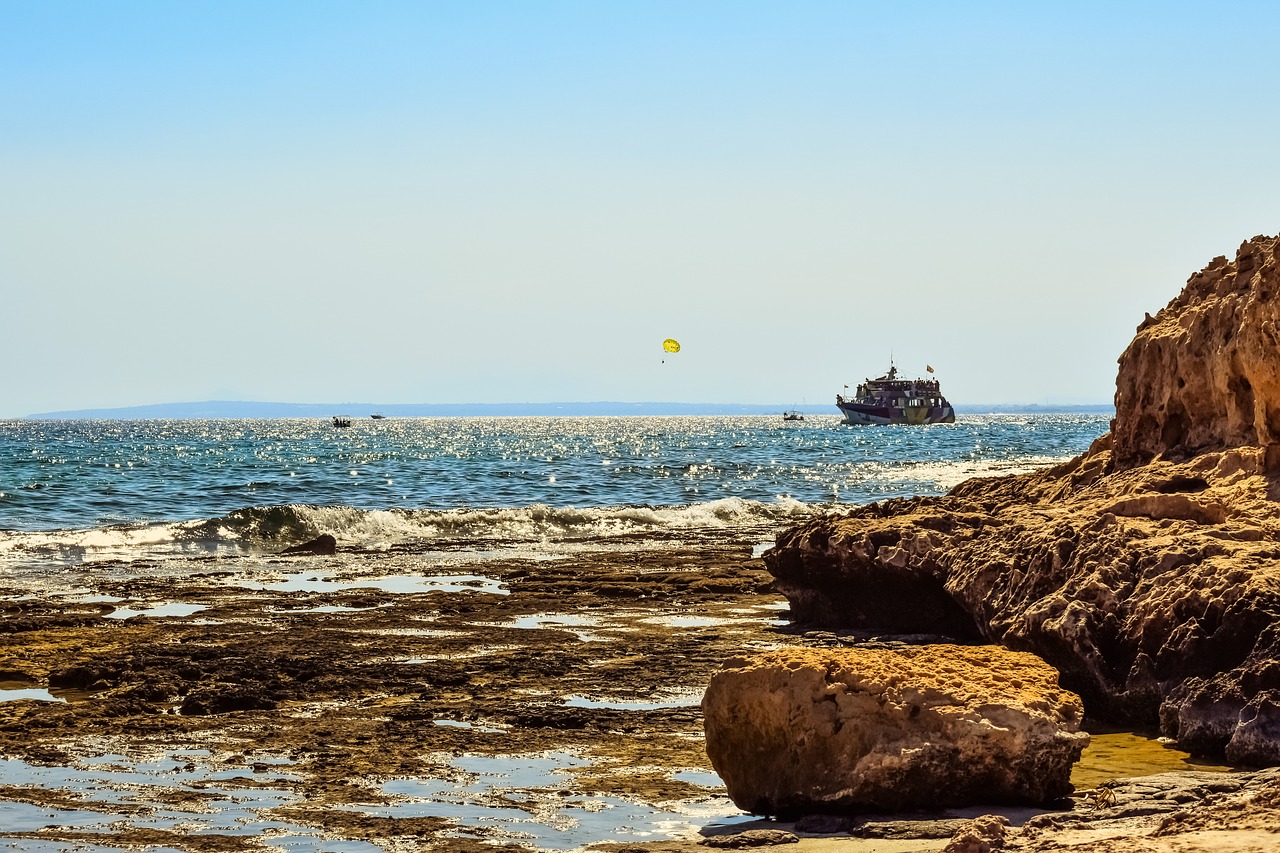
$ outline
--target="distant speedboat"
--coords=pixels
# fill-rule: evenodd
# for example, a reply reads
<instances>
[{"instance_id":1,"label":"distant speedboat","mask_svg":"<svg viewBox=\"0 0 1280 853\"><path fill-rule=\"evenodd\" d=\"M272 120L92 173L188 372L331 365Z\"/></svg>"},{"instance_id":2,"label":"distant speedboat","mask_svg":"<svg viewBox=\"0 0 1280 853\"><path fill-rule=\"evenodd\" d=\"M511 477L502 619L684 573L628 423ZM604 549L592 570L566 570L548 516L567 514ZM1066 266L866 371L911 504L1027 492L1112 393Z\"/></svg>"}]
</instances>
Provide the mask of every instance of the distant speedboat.
<instances>
[{"instance_id":1,"label":"distant speedboat","mask_svg":"<svg viewBox=\"0 0 1280 853\"><path fill-rule=\"evenodd\" d=\"M783 413L783 421L803 421L805 416L801 413L793 410L794 411L787 411Z\"/></svg>"},{"instance_id":2,"label":"distant speedboat","mask_svg":"<svg viewBox=\"0 0 1280 853\"><path fill-rule=\"evenodd\" d=\"M352 422L351 418L347 416L332 416L332 425L336 428L346 428L351 426Z\"/></svg>"},{"instance_id":3,"label":"distant speedboat","mask_svg":"<svg viewBox=\"0 0 1280 853\"><path fill-rule=\"evenodd\" d=\"M373 419L385 419L386 417L384 414L376 413L369 416Z\"/></svg>"},{"instance_id":4,"label":"distant speedboat","mask_svg":"<svg viewBox=\"0 0 1280 853\"><path fill-rule=\"evenodd\" d=\"M855 396L850 399L837 394L836 405L845 416L844 423L854 425L873 425L955 423L955 410L941 393L939 382L934 379L900 379L896 367L891 364L888 374L875 379L868 379L858 386Z\"/></svg>"}]
</instances>

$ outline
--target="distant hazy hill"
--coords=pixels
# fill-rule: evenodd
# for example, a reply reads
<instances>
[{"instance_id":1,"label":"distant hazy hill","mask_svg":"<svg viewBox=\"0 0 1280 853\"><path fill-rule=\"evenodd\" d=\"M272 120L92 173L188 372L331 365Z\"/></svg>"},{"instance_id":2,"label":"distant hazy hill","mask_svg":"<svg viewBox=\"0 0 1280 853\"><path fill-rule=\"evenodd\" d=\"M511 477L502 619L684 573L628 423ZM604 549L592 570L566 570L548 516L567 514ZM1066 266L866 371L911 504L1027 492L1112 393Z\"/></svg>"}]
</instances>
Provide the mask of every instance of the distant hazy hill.
<instances>
[{"instance_id":1,"label":"distant hazy hill","mask_svg":"<svg viewBox=\"0 0 1280 853\"><path fill-rule=\"evenodd\" d=\"M308 404L229 401L184 402L129 407L61 411L31 414L30 419L188 419L211 418L326 418L339 414L354 417L366 417L375 413L393 417L569 416L676 415L776 415L795 407L779 405L649 402L644 403L600 402L460 404L381 404L359 403ZM1037 413L1056 412L1107 413L1115 411L1111 405L965 405L956 407L958 413ZM833 406L803 406L798 409L807 414L839 414Z\"/></svg>"}]
</instances>

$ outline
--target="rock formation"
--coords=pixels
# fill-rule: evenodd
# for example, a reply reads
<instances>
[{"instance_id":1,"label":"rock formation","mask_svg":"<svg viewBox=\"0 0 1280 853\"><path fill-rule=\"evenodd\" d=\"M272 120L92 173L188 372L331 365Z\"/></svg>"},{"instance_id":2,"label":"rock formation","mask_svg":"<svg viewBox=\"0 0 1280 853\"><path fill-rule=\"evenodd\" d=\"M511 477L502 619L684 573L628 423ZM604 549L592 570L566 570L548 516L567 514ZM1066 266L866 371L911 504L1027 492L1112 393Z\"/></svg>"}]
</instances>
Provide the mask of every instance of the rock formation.
<instances>
[{"instance_id":1,"label":"rock formation","mask_svg":"<svg viewBox=\"0 0 1280 853\"><path fill-rule=\"evenodd\" d=\"M970 822L955 834L942 853L990 853L1005 847L1006 831L1008 820L996 815L983 815Z\"/></svg>"},{"instance_id":2,"label":"rock formation","mask_svg":"<svg viewBox=\"0 0 1280 853\"><path fill-rule=\"evenodd\" d=\"M1144 464L1155 458L1186 458L1202 452L1235 447L1265 447L1280 441L1280 274L1277 270L1276 238L1257 237L1241 245L1233 263L1220 256L1189 279L1183 291L1153 318L1147 318L1121 359L1115 401L1113 465L1126 468Z\"/></svg>"},{"instance_id":3,"label":"rock formation","mask_svg":"<svg viewBox=\"0 0 1280 853\"><path fill-rule=\"evenodd\" d=\"M337 553L337 543L335 537L329 534L322 534L306 542L279 551L279 556L297 556L301 555L320 556L331 556Z\"/></svg>"},{"instance_id":4,"label":"rock formation","mask_svg":"<svg viewBox=\"0 0 1280 853\"><path fill-rule=\"evenodd\" d=\"M1224 755L1235 764L1280 764L1280 334L1280 275L1277 271L1277 238L1258 237L1242 245L1233 263L1218 257L1157 315L1146 319L1120 360L1113 429L1080 457L1054 468L1015 477L969 480L942 497L884 501L805 523L782 533L765 560L799 623L890 632L938 631L1036 653L1061 671L1064 686L1081 694L1090 715L1127 724L1155 724L1191 752Z\"/></svg>"},{"instance_id":5,"label":"rock formation","mask_svg":"<svg viewBox=\"0 0 1280 853\"><path fill-rule=\"evenodd\" d=\"M703 701L708 754L737 806L757 814L788 815L972 804L978 802L1046 803L1062 799L1072 791L1069 772L1090 738L1078 730L1084 712L1078 697L1058 687L1056 672L1034 656L990 646L925 645L892 649L782 649L728 662L712 679Z\"/></svg>"}]
</instances>

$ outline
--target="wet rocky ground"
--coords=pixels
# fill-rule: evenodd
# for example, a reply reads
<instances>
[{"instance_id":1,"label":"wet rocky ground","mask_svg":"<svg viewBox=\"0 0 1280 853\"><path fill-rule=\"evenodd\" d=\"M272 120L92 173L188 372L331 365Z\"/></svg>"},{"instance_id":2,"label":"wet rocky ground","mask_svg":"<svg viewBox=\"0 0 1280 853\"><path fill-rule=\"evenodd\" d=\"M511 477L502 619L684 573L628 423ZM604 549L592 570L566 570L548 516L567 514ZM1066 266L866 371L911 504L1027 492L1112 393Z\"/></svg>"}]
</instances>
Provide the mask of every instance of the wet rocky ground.
<instances>
[{"instance_id":1,"label":"wet rocky ground","mask_svg":"<svg viewBox=\"0 0 1280 853\"><path fill-rule=\"evenodd\" d=\"M724 799L703 752L699 699L711 671L734 651L786 641L773 631L780 604L749 542L703 540L694 545L633 543L558 559L448 559L449 546L433 542L430 561L415 547L374 552L341 551L333 557L207 558L87 566L60 591L8 588L0 608L0 734L0 754L7 758L0 791L12 814L0 822L7 839L90 841L101 845L162 844L184 850L257 850L276 833L303 850L305 837L369 842L369 849L450 849L506 839L568 848L625 823L640 840L674 822L694 825L738 812ZM275 801L244 810L239 825L199 817L261 790L276 791ZM16 816L19 803L42 807L45 814ZM158 821L156 812L191 811Z\"/></svg>"},{"instance_id":2,"label":"wet rocky ground","mask_svg":"<svg viewBox=\"0 0 1280 853\"><path fill-rule=\"evenodd\" d=\"M469 542L297 557L210 557L88 564L43 577L10 580L0 597L0 849L48 851L127 849L194 851L347 851L542 849L694 850L754 839L771 844L802 837L806 849L941 850L964 815L861 819L810 817L806 823L782 825L750 820L728 801L705 756L699 700L712 671L733 654L782 645L847 643L859 638L794 631L748 536L709 533L670 541L620 540L607 549L567 550L553 559L474 553ZM1056 815L1100 815L1127 802L1116 795L1084 794ZM1011 818L1044 837L1072 828L1026 811Z\"/></svg>"}]
</instances>

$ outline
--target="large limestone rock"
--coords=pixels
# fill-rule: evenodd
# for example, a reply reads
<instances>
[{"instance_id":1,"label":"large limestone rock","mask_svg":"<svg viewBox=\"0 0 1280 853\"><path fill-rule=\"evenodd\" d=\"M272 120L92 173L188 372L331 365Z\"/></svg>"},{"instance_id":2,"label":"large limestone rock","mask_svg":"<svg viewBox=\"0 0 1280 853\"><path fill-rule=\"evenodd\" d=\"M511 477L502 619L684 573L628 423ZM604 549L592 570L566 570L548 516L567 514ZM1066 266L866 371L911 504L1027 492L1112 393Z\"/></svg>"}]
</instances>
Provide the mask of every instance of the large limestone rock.
<instances>
[{"instance_id":1,"label":"large limestone rock","mask_svg":"<svg viewBox=\"0 0 1280 853\"><path fill-rule=\"evenodd\" d=\"M1224 755L1235 764L1280 764L1280 479L1280 291L1275 238L1257 238L1241 247L1235 263L1217 259L1156 317L1147 319L1120 360L1113 429L1081 457L1058 467L1021 476L966 481L945 497L887 501L807 522L784 532L764 559L800 623L898 633L931 630L1033 652L1060 670L1064 686L1080 694L1091 714L1125 724L1155 724L1192 752Z\"/></svg>"},{"instance_id":2,"label":"large limestone rock","mask_svg":"<svg viewBox=\"0 0 1280 853\"><path fill-rule=\"evenodd\" d=\"M1280 271L1277 266L1277 238L1256 237L1240 246L1234 262L1220 256L1188 280L1184 290L1153 318L1146 319L1123 356L1117 384L1113 463L1124 468L1145 463L1158 456L1190 456L1204 451L1243 446L1263 447L1280 441Z\"/></svg>"},{"instance_id":3,"label":"large limestone rock","mask_svg":"<svg viewBox=\"0 0 1280 853\"><path fill-rule=\"evenodd\" d=\"M833 650L785 649L727 662L712 679L703 701L708 755L737 806L756 814L785 815L998 802L1047 803L1071 793L1070 770L1089 738L1079 730L1083 709L1078 697L1058 687L1056 671L1034 656L990 646L929 645L890 650L863 648Z\"/></svg>"}]
</instances>

